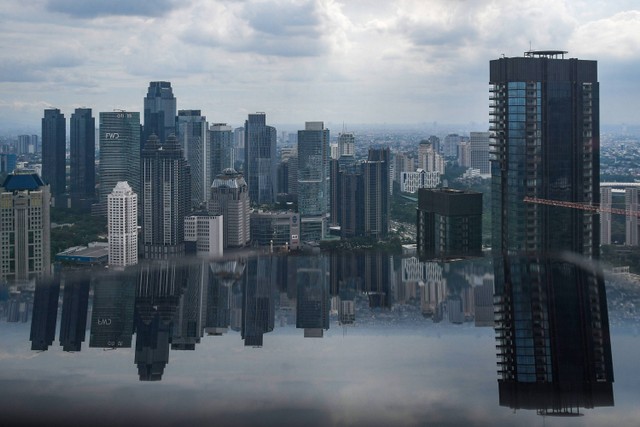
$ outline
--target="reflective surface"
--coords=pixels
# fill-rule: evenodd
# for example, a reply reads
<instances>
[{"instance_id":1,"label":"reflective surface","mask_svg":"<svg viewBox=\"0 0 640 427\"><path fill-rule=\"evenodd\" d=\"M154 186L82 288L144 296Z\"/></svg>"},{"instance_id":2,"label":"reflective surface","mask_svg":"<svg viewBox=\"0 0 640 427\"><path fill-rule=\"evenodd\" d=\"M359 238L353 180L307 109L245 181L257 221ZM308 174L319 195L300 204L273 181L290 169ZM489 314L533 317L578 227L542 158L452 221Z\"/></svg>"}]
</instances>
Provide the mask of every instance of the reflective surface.
<instances>
[{"instance_id":1,"label":"reflective surface","mask_svg":"<svg viewBox=\"0 0 640 427\"><path fill-rule=\"evenodd\" d=\"M81 271L60 273L57 279L29 286L1 288L0 405L4 419L26 422L90 422L95 425L139 424L301 425L637 425L640 376L637 370L638 340L638 284L627 276L607 277L608 314L604 294L577 304L574 290L589 289L590 273L568 266L568 260L536 266L532 261L480 259L441 263L377 253L371 254L260 257L213 263L198 261L146 264L127 272ZM543 273L546 268L554 278L535 290L531 285L532 272ZM540 315L505 303L509 299L540 308ZM588 277L572 288L566 285L566 274ZM511 343L507 329L512 327L513 339Z\"/></svg>"}]
</instances>

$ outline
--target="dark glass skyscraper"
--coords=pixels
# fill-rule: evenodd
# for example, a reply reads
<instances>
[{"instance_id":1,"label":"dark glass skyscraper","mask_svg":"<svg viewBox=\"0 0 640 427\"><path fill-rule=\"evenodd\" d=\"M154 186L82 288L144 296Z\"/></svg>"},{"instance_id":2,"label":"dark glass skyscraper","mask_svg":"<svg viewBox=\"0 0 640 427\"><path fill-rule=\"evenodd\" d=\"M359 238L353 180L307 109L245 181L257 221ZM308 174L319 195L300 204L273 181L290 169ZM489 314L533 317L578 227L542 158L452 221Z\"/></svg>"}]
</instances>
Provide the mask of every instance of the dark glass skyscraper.
<instances>
[{"instance_id":1,"label":"dark glass skyscraper","mask_svg":"<svg viewBox=\"0 0 640 427\"><path fill-rule=\"evenodd\" d=\"M248 185L250 204L274 204L277 188L276 128L266 125L266 116L263 112L254 114L249 114L248 118L245 122L245 152L244 175Z\"/></svg>"},{"instance_id":2,"label":"dark glass skyscraper","mask_svg":"<svg viewBox=\"0 0 640 427\"><path fill-rule=\"evenodd\" d=\"M78 108L72 115L70 121L70 190L71 206L74 210L89 211L95 198L95 121L90 108Z\"/></svg>"},{"instance_id":3,"label":"dark glass skyscraper","mask_svg":"<svg viewBox=\"0 0 640 427\"><path fill-rule=\"evenodd\" d=\"M366 236L372 237L378 239L386 237L388 232L390 183L390 151L388 147L387 148L369 149L368 159L363 165L364 191L364 232Z\"/></svg>"},{"instance_id":4,"label":"dark glass skyscraper","mask_svg":"<svg viewBox=\"0 0 640 427\"><path fill-rule=\"evenodd\" d=\"M66 141L66 123L64 115L57 109L45 109L42 121L42 177L46 184L49 184L54 206L63 206L61 196L65 194L66 180L66 165L65 161Z\"/></svg>"},{"instance_id":5,"label":"dark glass skyscraper","mask_svg":"<svg viewBox=\"0 0 640 427\"><path fill-rule=\"evenodd\" d=\"M177 128L178 132L177 136L183 150L185 158L189 164L191 169L191 194L190 198L192 206L197 207L208 201L212 179L210 172L211 167L210 162L210 145L208 142L208 133L206 117L201 115L201 110L179 110L177 120Z\"/></svg>"},{"instance_id":6,"label":"dark glass skyscraper","mask_svg":"<svg viewBox=\"0 0 640 427\"><path fill-rule=\"evenodd\" d=\"M158 138L160 142L164 142L170 134L176 134L176 114L177 110L176 103L176 99L173 94L170 82L160 81L150 82L147 95L144 99L144 127L141 142L141 150L151 134L155 134Z\"/></svg>"}]
</instances>

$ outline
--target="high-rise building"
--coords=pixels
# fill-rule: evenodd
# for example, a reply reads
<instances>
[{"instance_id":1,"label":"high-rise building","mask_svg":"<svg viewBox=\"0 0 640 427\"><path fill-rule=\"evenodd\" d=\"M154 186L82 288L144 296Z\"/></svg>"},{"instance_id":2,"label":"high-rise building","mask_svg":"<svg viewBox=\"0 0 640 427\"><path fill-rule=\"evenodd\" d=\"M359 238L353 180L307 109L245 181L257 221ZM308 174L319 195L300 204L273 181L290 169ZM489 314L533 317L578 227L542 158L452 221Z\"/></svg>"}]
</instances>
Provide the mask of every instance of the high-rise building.
<instances>
[{"instance_id":1,"label":"high-rise building","mask_svg":"<svg viewBox=\"0 0 640 427\"><path fill-rule=\"evenodd\" d=\"M298 210L301 218L301 241L319 241L325 237L327 220L329 209L329 148L330 134L329 130L324 128L323 122L305 122L305 130L298 131Z\"/></svg>"},{"instance_id":2,"label":"high-rise building","mask_svg":"<svg viewBox=\"0 0 640 427\"><path fill-rule=\"evenodd\" d=\"M85 340L87 325L88 304L90 285L90 277L87 271L76 271L65 275L64 282L64 288L60 326L59 340L64 351L75 352L81 351L82 344Z\"/></svg>"},{"instance_id":3,"label":"high-rise building","mask_svg":"<svg viewBox=\"0 0 640 427\"><path fill-rule=\"evenodd\" d=\"M0 153L0 174L8 174L14 171L17 165L17 155L15 154Z\"/></svg>"},{"instance_id":4,"label":"high-rise building","mask_svg":"<svg viewBox=\"0 0 640 427\"><path fill-rule=\"evenodd\" d=\"M611 226L612 222L611 213L606 210L612 208L612 197L613 193L611 187L600 187L600 205L602 209L600 213L600 241L602 245L610 245L612 240L611 237Z\"/></svg>"},{"instance_id":5,"label":"high-rise building","mask_svg":"<svg viewBox=\"0 0 640 427\"><path fill-rule=\"evenodd\" d=\"M42 121L42 178L45 183L49 184L54 206L67 207L62 197L66 191L66 162L65 158L66 146L66 123L64 115L57 109L45 109Z\"/></svg>"},{"instance_id":6,"label":"high-rise building","mask_svg":"<svg viewBox=\"0 0 640 427\"><path fill-rule=\"evenodd\" d=\"M470 132L470 167L479 170L481 175L490 175L489 149L489 144L490 132Z\"/></svg>"},{"instance_id":7,"label":"high-rise building","mask_svg":"<svg viewBox=\"0 0 640 427\"><path fill-rule=\"evenodd\" d=\"M388 148L369 149L368 160L363 163L364 193L364 235L378 239L383 238L388 234L390 187L390 150Z\"/></svg>"},{"instance_id":8,"label":"high-rise building","mask_svg":"<svg viewBox=\"0 0 640 427\"><path fill-rule=\"evenodd\" d=\"M175 136L169 135L165 143L160 143L159 138L151 134L141 154L142 160L142 209L144 257L150 259L161 259L184 254L184 219L190 211L190 174L189 167L183 156L183 152Z\"/></svg>"},{"instance_id":9,"label":"high-rise building","mask_svg":"<svg viewBox=\"0 0 640 427\"><path fill-rule=\"evenodd\" d=\"M169 135L176 134L176 99L173 94L171 83L164 81L150 82L147 95L144 99L144 130L143 128L140 150L144 149L144 146L151 135L155 134L161 143L165 142Z\"/></svg>"},{"instance_id":10,"label":"high-rise building","mask_svg":"<svg viewBox=\"0 0 640 427\"><path fill-rule=\"evenodd\" d=\"M200 110L179 110L177 120L177 137L180 142L185 158L190 166L191 174L191 205L197 207L203 204L208 200L211 181L210 146L208 142L208 126L206 121L206 117L202 116Z\"/></svg>"},{"instance_id":11,"label":"high-rise building","mask_svg":"<svg viewBox=\"0 0 640 427\"><path fill-rule=\"evenodd\" d=\"M323 257L307 257L298 261L296 274L297 290L296 321L296 328L304 329L304 337L309 338L319 338L323 337L323 331L329 329L329 318L330 300L327 270L327 258Z\"/></svg>"},{"instance_id":12,"label":"high-rise building","mask_svg":"<svg viewBox=\"0 0 640 427\"><path fill-rule=\"evenodd\" d=\"M599 87L596 61L564 59L564 51L530 51L523 57L504 57L490 62L490 97L492 200L492 248L494 252L496 335L498 353L500 405L516 408L536 408L540 414L568 415L578 408L612 404L611 382L613 378L606 297L603 276L589 260L599 257L599 218L593 212L537 203L525 203L525 197L592 205L600 202L599 161Z\"/></svg>"},{"instance_id":13,"label":"high-rise building","mask_svg":"<svg viewBox=\"0 0 640 427\"><path fill-rule=\"evenodd\" d=\"M35 172L26 170L21 170L8 175L0 188L0 277L11 280L26 281L50 273L50 195L49 188Z\"/></svg>"},{"instance_id":14,"label":"high-rise building","mask_svg":"<svg viewBox=\"0 0 640 427\"><path fill-rule=\"evenodd\" d=\"M35 288L30 332L31 350L40 351L46 351L55 338L60 287L60 281L58 276L42 276L35 279Z\"/></svg>"},{"instance_id":15,"label":"high-rise building","mask_svg":"<svg viewBox=\"0 0 640 427\"><path fill-rule=\"evenodd\" d=\"M459 143L464 139L458 134L448 134L443 141L443 156L450 158L455 158L458 152L457 148Z\"/></svg>"},{"instance_id":16,"label":"high-rise building","mask_svg":"<svg viewBox=\"0 0 640 427\"><path fill-rule=\"evenodd\" d=\"M417 168L422 169L428 172L437 172L444 175L445 169L445 164L443 156L436 152L431 143L427 139L420 142L418 149L418 157Z\"/></svg>"},{"instance_id":17,"label":"high-rise building","mask_svg":"<svg viewBox=\"0 0 640 427\"><path fill-rule=\"evenodd\" d=\"M639 202L639 192L637 188L625 188L625 209L628 213L625 217L625 245L630 246L637 246L640 242L638 224L638 218L635 212L638 212Z\"/></svg>"},{"instance_id":18,"label":"high-rise building","mask_svg":"<svg viewBox=\"0 0 640 427\"><path fill-rule=\"evenodd\" d=\"M245 122L245 151L244 174L248 186L250 203L255 205L268 204L274 204L277 190L276 128L266 125L266 117L265 113L250 114Z\"/></svg>"},{"instance_id":19,"label":"high-rise building","mask_svg":"<svg viewBox=\"0 0 640 427\"><path fill-rule=\"evenodd\" d=\"M226 169L235 167L235 153L233 129L225 123L215 123L210 126L209 133L211 152L210 156L211 170L211 178L207 187L208 192L212 180Z\"/></svg>"},{"instance_id":20,"label":"high-rise building","mask_svg":"<svg viewBox=\"0 0 640 427\"><path fill-rule=\"evenodd\" d=\"M234 129L233 134L235 159L233 168L239 171L244 171L245 149L245 127L238 127Z\"/></svg>"},{"instance_id":21,"label":"high-rise building","mask_svg":"<svg viewBox=\"0 0 640 427\"><path fill-rule=\"evenodd\" d=\"M275 277L276 273L275 258L271 257L249 258L246 264L246 273L244 277L242 299L242 311L241 334L245 346L262 347L264 334L273 331L275 324Z\"/></svg>"},{"instance_id":22,"label":"high-rise building","mask_svg":"<svg viewBox=\"0 0 640 427\"><path fill-rule=\"evenodd\" d=\"M88 212L95 201L95 185L96 181L95 164L95 119L90 108L77 108L70 118L70 184L69 188L71 207L74 211Z\"/></svg>"},{"instance_id":23,"label":"high-rise building","mask_svg":"<svg viewBox=\"0 0 640 427\"><path fill-rule=\"evenodd\" d=\"M444 188L446 189L418 189L417 229L417 250L420 257L456 258L461 257L480 256L482 248L482 193Z\"/></svg>"},{"instance_id":24,"label":"high-rise building","mask_svg":"<svg viewBox=\"0 0 640 427\"><path fill-rule=\"evenodd\" d=\"M135 194L141 194L140 177L140 151L139 147L140 133L140 112L115 111L99 113L99 142L100 146L99 179L99 202L92 210L97 214L107 216L107 199L118 182L126 181Z\"/></svg>"},{"instance_id":25,"label":"high-rise building","mask_svg":"<svg viewBox=\"0 0 640 427\"><path fill-rule=\"evenodd\" d=\"M223 228L224 248L233 247L242 247L249 243L250 239L250 218L249 195L247 185L242 174L240 174L233 169L226 169L223 173L217 176L214 180L211 187L211 196L208 206L208 211L210 215L218 216L222 215L223 219Z\"/></svg>"},{"instance_id":26,"label":"high-rise building","mask_svg":"<svg viewBox=\"0 0 640 427\"><path fill-rule=\"evenodd\" d=\"M349 132L344 132L338 135L338 158L344 156L348 156L352 157L355 156L355 137L353 133Z\"/></svg>"},{"instance_id":27,"label":"high-rise building","mask_svg":"<svg viewBox=\"0 0 640 427\"><path fill-rule=\"evenodd\" d=\"M135 298L138 278L136 270L115 271L111 270L105 274L101 274L95 281L90 331L89 347L104 348L130 348L132 344L132 337L134 330L134 318Z\"/></svg>"},{"instance_id":28,"label":"high-rise building","mask_svg":"<svg viewBox=\"0 0 640 427\"><path fill-rule=\"evenodd\" d=\"M137 264L138 260L138 238L137 221L138 205L137 196L130 187L127 182L118 182L112 192L108 197L108 227L109 249L109 265L115 267L124 267Z\"/></svg>"},{"instance_id":29,"label":"high-rise building","mask_svg":"<svg viewBox=\"0 0 640 427\"><path fill-rule=\"evenodd\" d=\"M524 57L502 58L490 62L491 102L490 106L492 142L492 211L493 249L497 254L527 252L571 251L587 257L599 256L599 220L592 212L523 202L525 197L589 204L599 204L599 85L597 79L597 65L595 61L564 59L563 51L533 51Z\"/></svg>"}]
</instances>

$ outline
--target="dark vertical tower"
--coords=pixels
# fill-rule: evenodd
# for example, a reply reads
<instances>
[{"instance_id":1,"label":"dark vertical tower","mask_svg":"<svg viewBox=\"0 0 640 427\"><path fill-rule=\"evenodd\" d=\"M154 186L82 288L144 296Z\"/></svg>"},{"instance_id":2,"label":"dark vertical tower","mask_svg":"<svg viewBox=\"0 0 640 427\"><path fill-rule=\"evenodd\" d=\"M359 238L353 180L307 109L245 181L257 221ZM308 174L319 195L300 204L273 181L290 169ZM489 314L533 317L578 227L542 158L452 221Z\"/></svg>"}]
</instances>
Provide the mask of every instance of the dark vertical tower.
<instances>
[{"instance_id":1,"label":"dark vertical tower","mask_svg":"<svg viewBox=\"0 0 640 427\"><path fill-rule=\"evenodd\" d=\"M365 235L375 238L385 238L388 232L389 211L390 175L389 171L390 165L390 151L388 147L377 149L369 149L368 159L363 165L364 189L364 231Z\"/></svg>"},{"instance_id":2,"label":"dark vertical tower","mask_svg":"<svg viewBox=\"0 0 640 427\"><path fill-rule=\"evenodd\" d=\"M276 135L276 128L266 125L266 116L263 112L254 114L249 114L248 118L245 122L245 152L244 175L248 185L250 204L273 204L275 201L277 181Z\"/></svg>"},{"instance_id":3,"label":"dark vertical tower","mask_svg":"<svg viewBox=\"0 0 640 427\"><path fill-rule=\"evenodd\" d=\"M160 142L165 142L169 135L176 134L176 99L173 94L170 82L160 81L150 82L147 95L144 99L144 126L141 143L141 149L152 134L156 135Z\"/></svg>"},{"instance_id":4,"label":"dark vertical tower","mask_svg":"<svg viewBox=\"0 0 640 427\"><path fill-rule=\"evenodd\" d=\"M46 184L50 184L51 195L54 200L54 206L58 206L67 207L62 203L61 196L65 194L66 178L66 166L65 161L66 139L66 123L64 115L57 109L45 109L42 121L42 177Z\"/></svg>"},{"instance_id":5,"label":"dark vertical tower","mask_svg":"<svg viewBox=\"0 0 640 427\"><path fill-rule=\"evenodd\" d=\"M64 351L74 352L75 351L81 351L82 342L85 341L89 297L90 279L89 272L85 270L69 274L65 279L59 339Z\"/></svg>"},{"instance_id":6,"label":"dark vertical tower","mask_svg":"<svg viewBox=\"0 0 640 427\"><path fill-rule=\"evenodd\" d=\"M89 211L94 200L95 196L95 121L90 108L78 108L72 115L70 121L70 187L71 207L75 210L84 212Z\"/></svg>"},{"instance_id":7,"label":"dark vertical tower","mask_svg":"<svg viewBox=\"0 0 640 427\"><path fill-rule=\"evenodd\" d=\"M210 172L211 167L210 162L210 145L208 142L208 133L206 117L201 115L201 110L179 110L177 120L177 137L183 150L185 158L190 166L192 179L191 186L191 203L195 208L202 205L209 199L209 190L212 179Z\"/></svg>"},{"instance_id":8,"label":"dark vertical tower","mask_svg":"<svg viewBox=\"0 0 640 427\"><path fill-rule=\"evenodd\" d=\"M174 134L170 135L165 143L160 143L156 135L151 135L142 153L142 186L143 201L142 205L144 253L145 258L158 259L184 254L184 218L189 213L190 199L190 172L181 148Z\"/></svg>"},{"instance_id":9,"label":"dark vertical tower","mask_svg":"<svg viewBox=\"0 0 640 427\"><path fill-rule=\"evenodd\" d=\"M209 183L218 175L223 173L224 169L234 168L235 158L234 151L234 140L233 129L225 123L215 123L211 125L209 132L210 144L210 151L211 179Z\"/></svg>"},{"instance_id":10,"label":"dark vertical tower","mask_svg":"<svg viewBox=\"0 0 640 427\"><path fill-rule=\"evenodd\" d=\"M59 294L60 290L60 282L58 277L49 277L40 277L36 279L33 306L33 313L30 332L31 350L46 351L55 338Z\"/></svg>"}]
</instances>

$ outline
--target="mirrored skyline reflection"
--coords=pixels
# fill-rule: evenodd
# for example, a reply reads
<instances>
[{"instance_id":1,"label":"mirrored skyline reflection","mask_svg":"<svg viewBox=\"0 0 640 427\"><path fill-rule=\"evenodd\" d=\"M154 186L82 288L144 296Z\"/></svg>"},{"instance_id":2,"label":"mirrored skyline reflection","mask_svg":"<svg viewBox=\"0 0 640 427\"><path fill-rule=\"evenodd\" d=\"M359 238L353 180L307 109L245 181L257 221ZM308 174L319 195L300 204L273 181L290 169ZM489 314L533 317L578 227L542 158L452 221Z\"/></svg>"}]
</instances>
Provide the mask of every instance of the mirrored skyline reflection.
<instances>
[{"instance_id":1,"label":"mirrored skyline reflection","mask_svg":"<svg viewBox=\"0 0 640 427\"><path fill-rule=\"evenodd\" d=\"M493 271L490 258L442 264L380 254L351 254L344 256L306 256L268 257L204 264L183 286L163 286L161 280L136 283L132 294L111 284L112 302L106 302L101 281L93 279L87 305L88 333L96 337L97 319L93 312L109 313L108 307L126 307L101 316L103 325L119 316L129 320L120 320L115 336L131 335L130 345L111 350L84 344L80 352L67 353L56 339L45 351L32 351L29 339L30 324L3 310L0 325L2 332L0 406L3 413L24 419L30 414L39 422L100 420L106 424L152 422L161 426L187 420L199 423L214 419L227 424L292 425L304 422L314 425L443 425L539 425L552 422L556 425L632 425L637 418L635 356L639 347L632 328L612 327L613 356L616 370L615 407L598 407L575 419L540 417L533 411L504 408L496 375L496 344L492 322L482 318L490 294L483 286L493 286ZM308 337L296 325L299 299L306 298L307 302L322 301L322 286L314 291L313 286L325 282L329 303L329 326L320 337ZM261 349L247 343L241 338L243 320L252 310L245 295L267 299L262 307L273 307L273 328L264 332ZM138 353L142 349L160 357L144 359L164 363L163 369L146 369L157 386L141 380ZM3 307L13 307L10 301L35 302L33 290L9 293ZM264 270L260 263L269 264L272 276L261 275L262 285L247 292L247 278ZM62 279L55 316L58 330L66 286ZM313 309L304 314L324 312Z\"/></svg>"}]
</instances>

